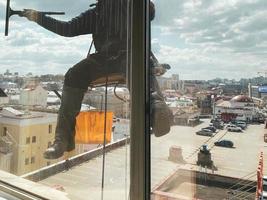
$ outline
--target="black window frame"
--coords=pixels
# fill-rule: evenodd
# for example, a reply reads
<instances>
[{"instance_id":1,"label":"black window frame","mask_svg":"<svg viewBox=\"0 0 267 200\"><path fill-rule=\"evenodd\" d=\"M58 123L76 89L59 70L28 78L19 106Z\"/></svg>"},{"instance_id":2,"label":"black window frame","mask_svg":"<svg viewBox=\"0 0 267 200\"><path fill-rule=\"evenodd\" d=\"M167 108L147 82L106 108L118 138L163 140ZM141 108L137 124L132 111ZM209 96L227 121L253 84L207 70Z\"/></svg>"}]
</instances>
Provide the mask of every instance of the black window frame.
<instances>
[{"instance_id":1,"label":"black window frame","mask_svg":"<svg viewBox=\"0 0 267 200\"><path fill-rule=\"evenodd\" d=\"M150 71L149 67L150 37L149 3L149 0L132 0L130 7L131 20L130 37L130 49L128 49L130 53L129 57L130 63L129 75L128 76L130 80L131 106L131 127L130 132L131 136L130 151L130 199L149 200L151 193L151 187L150 140Z\"/></svg>"}]
</instances>

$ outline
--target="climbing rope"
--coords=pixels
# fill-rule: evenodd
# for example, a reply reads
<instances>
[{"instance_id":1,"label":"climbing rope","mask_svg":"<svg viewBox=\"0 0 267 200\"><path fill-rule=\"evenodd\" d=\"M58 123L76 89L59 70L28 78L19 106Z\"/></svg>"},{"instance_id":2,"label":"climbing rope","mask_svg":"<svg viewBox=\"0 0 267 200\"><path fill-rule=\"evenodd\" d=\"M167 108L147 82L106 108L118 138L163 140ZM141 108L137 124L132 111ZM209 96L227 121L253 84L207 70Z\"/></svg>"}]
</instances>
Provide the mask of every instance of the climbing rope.
<instances>
[{"instance_id":1,"label":"climbing rope","mask_svg":"<svg viewBox=\"0 0 267 200\"><path fill-rule=\"evenodd\" d=\"M102 168L102 175L101 192L101 200L103 200L104 194L103 196L104 191L105 175L105 159L106 143L106 129L107 121L106 123L107 111L107 94L108 80L108 76L106 76L105 92L105 96L104 111L104 127L103 144L103 151Z\"/></svg>"}]
</instances>

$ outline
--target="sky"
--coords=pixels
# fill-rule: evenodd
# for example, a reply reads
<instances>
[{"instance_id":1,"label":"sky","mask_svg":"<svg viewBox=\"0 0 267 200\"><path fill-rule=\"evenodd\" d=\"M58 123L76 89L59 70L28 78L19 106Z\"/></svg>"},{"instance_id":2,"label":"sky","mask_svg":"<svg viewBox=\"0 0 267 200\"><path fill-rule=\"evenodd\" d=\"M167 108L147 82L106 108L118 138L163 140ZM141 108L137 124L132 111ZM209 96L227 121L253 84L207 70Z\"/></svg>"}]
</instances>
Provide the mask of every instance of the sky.
<instances>
[{"instance_id":1,"label":"sky","mask_svg":"<svg viewBox=\"0 0 267 200\"><path fill-rule=\"evenodd\" d=\"M171 65L171 68L166 75L179 74L180 79L194 79L203 80L212 79L218 77L232 79L248 78L260 75L258 72L263 72L267 70L267 0L154 0L156 8L156 16L152 23L152 49L160 63L167 63ZM4 72L8 69L12 72L17 72L24 74L31 72L36 75L45 74L64 74L69 68L82 59L86 57L90 45L91 35L86 35L69 38L59 36L44 29L36 24L18 16L14 16L10 17L9 34L8 38L4 36L5 12L6 0L0 0L0 73ZM54 16L61 20L69 20L89 8L93 0L76 0L75 2L68 0L33 0L11 0L11 7L15 10L20 10L26 8L30 8L42 11L62 11L66 12L66 16Z\"/></svg>"}]
</instances>

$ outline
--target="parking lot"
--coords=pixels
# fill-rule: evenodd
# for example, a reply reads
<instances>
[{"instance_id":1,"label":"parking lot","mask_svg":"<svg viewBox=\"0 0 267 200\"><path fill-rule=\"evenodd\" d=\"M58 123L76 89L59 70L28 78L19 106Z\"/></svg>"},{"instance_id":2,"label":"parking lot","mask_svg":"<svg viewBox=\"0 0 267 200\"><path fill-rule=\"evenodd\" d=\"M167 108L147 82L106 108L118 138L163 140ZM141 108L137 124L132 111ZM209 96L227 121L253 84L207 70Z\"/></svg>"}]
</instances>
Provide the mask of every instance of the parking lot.
<instances>
[{"instance_id":1,"label":"parking lot","mask_svg":"<svg viewBox=\"0 0 267 200\"><path fill-rule=\"evenodd\" d=\"M209 149L211 149L212 159L218 170L214 173L228 176L241 178L251 173L255 173L258 167L259 157L261 150L266 156L266 144L263 140L264 128L264 124L251 124L242 132L229 132L226 130L220 130L212 137L197 135L194 133L209 125L209 119L205 119L201 124L195 127L177 126L172 127L171 133L161 138L155 138L152 144L152 155L161 159L157 156L162 156L166 157L167 152L170 146L174 145L181 146L183 157L186 162L185 167L198 170L199 168L196 164L198 151L203 144L207 144ZM231 140L234 144L234 148L229 148L214 146L214 142L222 139ZM256 176L251 178L256 181ZM160 145L160 140L162 141Z\"/></svg>"}]
</instances>

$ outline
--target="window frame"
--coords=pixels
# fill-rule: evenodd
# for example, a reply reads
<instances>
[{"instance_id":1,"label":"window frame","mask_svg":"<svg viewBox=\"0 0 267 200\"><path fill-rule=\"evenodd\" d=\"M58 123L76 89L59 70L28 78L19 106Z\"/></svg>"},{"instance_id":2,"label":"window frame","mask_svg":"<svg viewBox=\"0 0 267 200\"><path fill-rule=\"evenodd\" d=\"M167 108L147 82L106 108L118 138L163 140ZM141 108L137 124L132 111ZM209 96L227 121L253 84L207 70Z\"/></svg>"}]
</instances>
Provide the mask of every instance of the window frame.
<instances>
[{"instance_id":1,"label":"window frame","mask_svg":"<svg viewBox=\"0 0 267 200\"><path fill-rule=\"evenodd\" d=\"M151 187L150 150L150 84L149 86L150 78L150 71L148 65L149 61L150 39L149 34L150 36L149 7L149 0L131 0L131 21L130 50L128 49L130 53L130 71L129 75L130 81L131 105L130 136L131 134L130 153L130 199L149 200L151 195Z\"/></svg>"}]
</instances>

